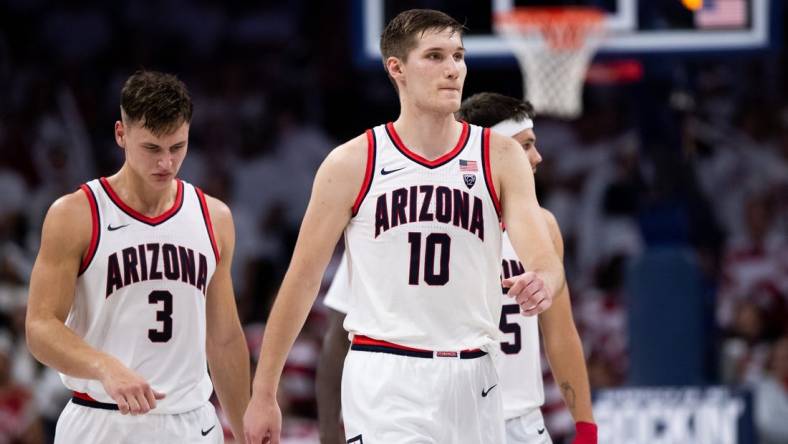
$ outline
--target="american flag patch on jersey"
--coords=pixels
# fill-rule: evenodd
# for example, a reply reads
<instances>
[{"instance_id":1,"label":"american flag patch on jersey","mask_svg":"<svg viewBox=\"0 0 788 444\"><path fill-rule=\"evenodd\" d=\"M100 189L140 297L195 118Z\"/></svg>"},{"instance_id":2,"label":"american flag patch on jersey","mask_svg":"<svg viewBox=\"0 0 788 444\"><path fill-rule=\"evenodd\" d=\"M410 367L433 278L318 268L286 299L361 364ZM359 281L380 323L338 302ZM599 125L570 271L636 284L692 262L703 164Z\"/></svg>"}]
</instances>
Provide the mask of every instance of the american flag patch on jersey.
<instances>
[{"instance_id":1,"label":"american flag patch on jersey","mask_svg":"<svg viewBox=\"0 0 788 444\"><path fill-rule=\"evenodd\" d=\"M473 160L464 160L460 159L459 162L460 167L460 171L467 172L474 172L478 171L478 169L477 162Z\"/></svg>"}]
</instances>

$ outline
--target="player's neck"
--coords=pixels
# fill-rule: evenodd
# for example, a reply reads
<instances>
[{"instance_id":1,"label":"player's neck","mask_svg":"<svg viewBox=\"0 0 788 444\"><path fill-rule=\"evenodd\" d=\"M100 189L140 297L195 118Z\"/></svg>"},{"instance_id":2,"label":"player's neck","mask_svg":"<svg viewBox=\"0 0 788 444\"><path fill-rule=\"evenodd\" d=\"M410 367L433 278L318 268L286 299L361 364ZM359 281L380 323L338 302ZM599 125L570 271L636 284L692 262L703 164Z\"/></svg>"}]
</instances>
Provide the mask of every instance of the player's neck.
<instances>
[{"instance_id":1,"label":"player's neck","mask_svg":"<svg viewBox=\"0 0 788 444\"><path fill-rule=\"evenodd\" d=\"M462 130L462 124L456 120L452 114L441 114L420 112L403 108L399 117L394 123L395 130L405 145L411 150L427 159L435 159L453 149L460 137Z\"/></svg>"},{"instance_id":2,"label":"player's neck","mask_svg":"<svg viewBox=\"0 0 788 444\"><path fill-rule=\"evenodd\" d=\"M161 187L154 187L147 183L130 169L126 164L117 173L106 178L114 191L124 203L145 216L151 217L155 217L165 212L171 208L176 198L177 192L177 181L173 179Z\"/></svg>"}]
</instances>

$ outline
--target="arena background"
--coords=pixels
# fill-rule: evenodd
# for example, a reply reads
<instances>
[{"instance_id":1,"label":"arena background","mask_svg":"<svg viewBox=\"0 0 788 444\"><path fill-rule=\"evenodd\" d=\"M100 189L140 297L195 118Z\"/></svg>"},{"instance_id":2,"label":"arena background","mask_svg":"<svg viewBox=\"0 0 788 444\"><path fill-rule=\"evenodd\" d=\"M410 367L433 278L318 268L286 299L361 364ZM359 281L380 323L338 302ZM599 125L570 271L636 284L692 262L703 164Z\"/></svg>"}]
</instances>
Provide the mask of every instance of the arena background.
<instances>
[{"instance_id":1,"label":"arena background","mask_svg":"<svg viewBox=\"0 0 788 444\"><path fill-rule=\"evenodd\" d=\"M556 214L566 243L566 267L576 319L585 347L602 443L788 443L788 114L785 40L782 31L787 16L780 0L706 0L699 11L692 11L680 0L508 1L513 6L594 4L612 17L627 11L631 27L613 32L597 56L584 92L583 116L570 120L536 118L537 141L545 160L536 177L540 202ZM181 175L228 203L234 212L238 240L233 274L240 313L252 352L256 354L267 313L288 261L317 166L332 147L374 125L397 118L398 99L368 42L376 40L375 26L401 10L416 6L442 9L466 24L469 69L464 95L490 90L522 97L522 72L501 42L490 45L492 1L287 1L142 0L98 1L0 0L0 442L50 442L58 414L69 397L55 373L37 364L25 349L23 325L29 275L37 251L43 214L54 199L93 177L113 173L123 161L112 135L122 81L138 68L175 72L192 89L195 105L189 150ZM326 316L319 298L287 364L283 384L286 443L316 443L314 373ZM544 412L556 443L571 435L572 423L546 370L547 398ZM728 7L711 25L698 17ZM327 285L337 263L334 259L324 280Z\"/></svg>"}]
</instances>

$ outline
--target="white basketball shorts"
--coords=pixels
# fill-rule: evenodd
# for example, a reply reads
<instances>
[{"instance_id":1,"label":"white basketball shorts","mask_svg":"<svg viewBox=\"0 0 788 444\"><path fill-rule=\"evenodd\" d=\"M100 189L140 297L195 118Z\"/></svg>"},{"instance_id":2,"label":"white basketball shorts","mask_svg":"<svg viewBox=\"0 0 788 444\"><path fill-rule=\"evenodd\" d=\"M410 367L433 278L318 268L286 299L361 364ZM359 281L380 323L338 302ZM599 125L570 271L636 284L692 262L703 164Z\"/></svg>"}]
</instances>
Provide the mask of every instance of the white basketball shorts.
<instances>
[{"instance_id":1,"label":"white basketball shorts","mask_svg":"<svg viewBox=\"0 0 788 444\"><path fill-rule=\"evenodd\" d=\"M123 415L118 411L76 404L72 399L66 406L58 419L55 436L54 444L133 444L220 444L224 443L222 427L212 404L208 402L199 408L179 414L167 414Z\"/></svg>"},{"instance_id":2,"label":"white basketball shorts","mask_svg":"<svg viewBox=\"0 0 788 444\"><path fill-rule=\"evenodd\" d=\"M400 444L415 443L457 444L478 443L503 444L505 439L502 403L497 373L490 356L481 351L459 352L440 352L404 350L393 344L374 341L361 346L354 341L345 361L342 379L342 409L347 443L353 444L396 443Z\"/></svg>"},{"instance_id":3,"label":"white basketball shorts","mask_svg":"<svg viewBox=\"0 0 788 444\"><path fill-rule=\"evenodd\" d=\"M520 416L506 420L506 444L553 444L550 436L546 429L544 422L543 417L539 408L535 408Z\"/></svg>"}]
</instances>

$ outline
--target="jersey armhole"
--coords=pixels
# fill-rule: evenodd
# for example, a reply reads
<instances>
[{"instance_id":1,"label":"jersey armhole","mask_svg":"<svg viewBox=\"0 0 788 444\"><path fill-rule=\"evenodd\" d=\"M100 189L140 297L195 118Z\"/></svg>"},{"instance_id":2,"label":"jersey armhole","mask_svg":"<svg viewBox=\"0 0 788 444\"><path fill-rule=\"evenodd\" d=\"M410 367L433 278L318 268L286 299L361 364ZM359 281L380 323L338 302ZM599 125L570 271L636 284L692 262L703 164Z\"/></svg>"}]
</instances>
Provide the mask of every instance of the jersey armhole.
<instances>
[{"instance_id":1,"label":"jersey armhole","mask_svg":"<svg viewBox=\"0 0 788 444\"><path fill-rule=\"evenodd\" d=\"M208 233L211 244L215 257L216 263L218 264L220 260L220 255L218 247L215 239L214 232L209 210L205 198L204 194L201 189L195 186L194 188L198 198L207 232Z\"/></svg>"},{"instance_id":2,"label":"jersey armhole","mask_svg":"<svg viewBox=\"0 0 788 444\"><path fill-rule=\"evenodd\" d=\"M355 217L358 212L359 208L369 191L372 179L374 175L374 170L376 150L376 141L373 129L368 129L366 133L368 145L367 148L367 160L365 174L363 183L354 203L352 210L352 216Z\"/></svg>"},{"instance_id":3,"label":"jersey armhole","mask_svg":"<svg viewBox=\"0 0 788 444\"><path fill-rule=\"evenodd\" d=\"M100 237L100 218L96 198L91 188L87 184L83 184L79 187L86 195L90 206L92 226L91 231L91 240L87 251L82 261L78 274L79 277L84 273L91 263L96 253Z\"/></svg>"},{"instance_id":4,"label":"jersey armhole","mask_svg":"<svg viewBox=\"0 0 788 444\"><path fill-rule=\"evenodd\" d=\"M495 207L498 216L500 221L502 214L501 205L494 185L490 159L490 128L483 128L482 145L482 161L484 172L486 186Z\"/></svg>"}]
</instances>

